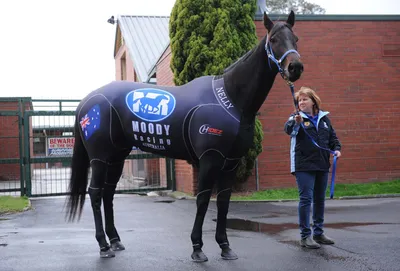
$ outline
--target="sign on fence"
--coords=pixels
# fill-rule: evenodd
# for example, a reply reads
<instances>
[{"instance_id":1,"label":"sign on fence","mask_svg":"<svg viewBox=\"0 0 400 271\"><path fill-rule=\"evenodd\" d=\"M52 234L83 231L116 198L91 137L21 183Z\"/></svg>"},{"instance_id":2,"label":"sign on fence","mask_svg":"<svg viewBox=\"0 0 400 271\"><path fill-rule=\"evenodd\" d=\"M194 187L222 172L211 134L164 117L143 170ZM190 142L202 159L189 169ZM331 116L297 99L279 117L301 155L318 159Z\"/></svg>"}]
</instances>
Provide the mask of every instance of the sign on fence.
<instances>
[{"instance_id":1,"label":"sign on fence","mask_svg":"<svg viewBox=\"0 0 400 271\"><path fill-rule=\"evenodd\" d=\"M47 146L47 152L48 156L72 156L74 143L75 140L74 137L56 137L54 138L48 138Z\"/></svg>"}]
</instances>

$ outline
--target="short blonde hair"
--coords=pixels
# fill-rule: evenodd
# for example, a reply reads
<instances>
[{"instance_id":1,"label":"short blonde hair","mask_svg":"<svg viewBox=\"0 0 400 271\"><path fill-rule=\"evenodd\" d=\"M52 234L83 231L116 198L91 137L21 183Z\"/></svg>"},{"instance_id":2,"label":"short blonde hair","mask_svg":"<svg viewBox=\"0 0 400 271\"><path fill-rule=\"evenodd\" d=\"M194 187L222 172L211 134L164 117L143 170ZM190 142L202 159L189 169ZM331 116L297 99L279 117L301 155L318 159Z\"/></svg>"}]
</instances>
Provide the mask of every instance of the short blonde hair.
<instances>
[{"instance_id":1,"label":"short blonde hair","mask_svg":"<svg viewBox=\"0 0 400 271\"><path fill-rule=\"evenodd\" d=\"M309 97L314 103L313 109L314 113L317 113L320 109L321 104L321 100L314 90L308 87L304 87L303 85L296 93L295 96L297 103L300 95L305 95Z\"/></svg>"}]
</instances>

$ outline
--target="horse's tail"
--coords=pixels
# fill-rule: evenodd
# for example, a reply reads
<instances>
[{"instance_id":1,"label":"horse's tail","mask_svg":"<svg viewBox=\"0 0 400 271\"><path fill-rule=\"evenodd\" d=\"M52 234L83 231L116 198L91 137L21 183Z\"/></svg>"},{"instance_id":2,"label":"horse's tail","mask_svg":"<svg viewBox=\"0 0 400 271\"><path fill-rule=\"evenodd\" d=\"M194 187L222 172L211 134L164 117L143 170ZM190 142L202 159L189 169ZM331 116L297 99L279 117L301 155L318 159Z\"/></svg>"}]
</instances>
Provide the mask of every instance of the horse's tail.
<instances>
[{"instance_id":1,"label":"horse's tail","mask_svg":"<svg viewBox=\"0 0 400 271\"><path fill-rule=\"evenodd\" d=\"M77 214L78 214L78 220L80 220L81 215L85 200L87 184L88 184L89 161L89 157L86 149L83 143L80 133L78 121L76 121L74 131L75 129L75 140L72 159L71 168L71 174L69 186L68 190L69 194L67 201L67 208L66 215L69 221L74 221Z\"/></svg>"}]
</instances>

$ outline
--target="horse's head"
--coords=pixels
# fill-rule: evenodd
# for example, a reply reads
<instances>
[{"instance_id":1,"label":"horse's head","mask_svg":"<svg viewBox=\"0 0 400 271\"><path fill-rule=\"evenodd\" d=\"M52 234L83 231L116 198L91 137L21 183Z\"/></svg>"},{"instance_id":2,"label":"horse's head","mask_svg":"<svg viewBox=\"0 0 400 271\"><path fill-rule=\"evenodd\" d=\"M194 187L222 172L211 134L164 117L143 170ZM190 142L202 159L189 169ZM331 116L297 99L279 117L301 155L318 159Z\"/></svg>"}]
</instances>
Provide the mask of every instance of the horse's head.
<instances>
[{"instance_id":1,"label":"horse's head","mask_svg":"<svg viewBox=\"0 0 400 271\"><path fill-rule=\"evenodd\" d=\"M304 69L302 62L300 60L300 56L297 51L297 44L298 38L292 31L295 21L295 16L292 10L286 22L287 23L279 22L273 23L265 12L264 15L264 24L268 32L265 45L271 67L271 61L275 62L280 72L285 79L293 82L299 79Z\"/></svg>"}]
</instances>

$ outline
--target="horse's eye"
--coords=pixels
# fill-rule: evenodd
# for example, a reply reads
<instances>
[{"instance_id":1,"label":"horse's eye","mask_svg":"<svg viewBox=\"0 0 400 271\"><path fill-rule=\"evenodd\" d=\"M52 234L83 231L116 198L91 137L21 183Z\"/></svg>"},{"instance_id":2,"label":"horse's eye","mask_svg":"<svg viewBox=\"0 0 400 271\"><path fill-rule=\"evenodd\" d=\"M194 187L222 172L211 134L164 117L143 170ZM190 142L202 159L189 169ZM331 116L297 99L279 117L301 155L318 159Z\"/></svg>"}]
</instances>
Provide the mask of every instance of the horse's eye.
<instances>
[{"instance_id":1,"label":"horse's eye","mask_svg":"<svg viewBox=\"0 0 400 271\"><path fill-rule=\"evenodd\" d=\"M299 39L296 35L295 37L295 41L298 42L299 40Z\"/></svg>"},{"instance_id":2,"label":"horse's eye","mask_svg":"<svg viewBox=\"0 0 400 271\"><path fill-rule=\"evenodd\" d=\"M276 42L276 38L275 37L271 37L270 40L270 42L275 43Z\"/></svg>"}]
</instances>

